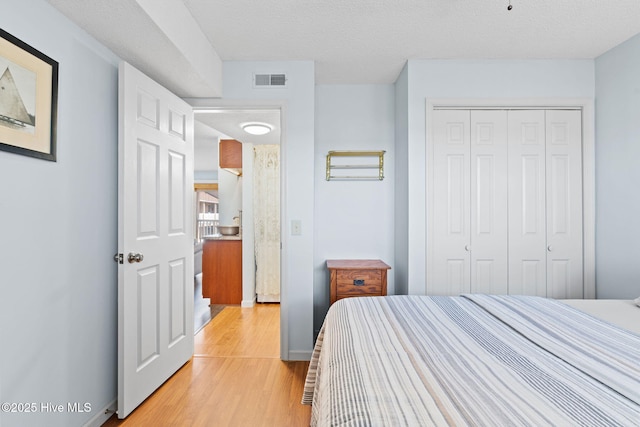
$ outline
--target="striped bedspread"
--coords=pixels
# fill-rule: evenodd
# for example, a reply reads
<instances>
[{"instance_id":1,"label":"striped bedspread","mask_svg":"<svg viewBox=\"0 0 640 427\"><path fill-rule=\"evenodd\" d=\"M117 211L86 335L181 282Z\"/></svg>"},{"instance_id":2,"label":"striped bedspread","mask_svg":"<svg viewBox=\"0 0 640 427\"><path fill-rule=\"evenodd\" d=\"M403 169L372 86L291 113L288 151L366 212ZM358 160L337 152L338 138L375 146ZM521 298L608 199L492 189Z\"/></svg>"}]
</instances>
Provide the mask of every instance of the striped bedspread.
<instances>
[{"instance_id":1,"label":"striped bedspread","mask_svg":"<svg viewBox=\"0 0 640 427\"><path fill-rule=\"evenodd\" d=\"M439 426L449 425L506 426L640 426L640 336L599 320L557 301L535 297L464 295L459 297L393 296L343 299L334 304L329 311L317 340L306 381L303 403L312 405L312 426Z\"/></svg>"}]
</instances>

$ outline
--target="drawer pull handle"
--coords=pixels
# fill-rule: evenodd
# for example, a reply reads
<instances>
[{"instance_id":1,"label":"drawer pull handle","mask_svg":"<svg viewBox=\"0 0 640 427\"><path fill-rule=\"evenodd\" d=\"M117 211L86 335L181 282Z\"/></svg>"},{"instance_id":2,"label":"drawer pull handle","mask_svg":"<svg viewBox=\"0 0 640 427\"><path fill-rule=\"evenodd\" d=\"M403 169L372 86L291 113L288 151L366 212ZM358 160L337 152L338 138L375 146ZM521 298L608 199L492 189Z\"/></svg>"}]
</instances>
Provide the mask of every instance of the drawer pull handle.
<instances>
[{"instance_id":1,"label":"drawer pull handle","mask_svg":"<svg viewBox=\"0 0 640 427\"><path fill-rule=\"evenodd\" d=\"M364 286L365 284L365 280L363 279L354 279L353 283L355 287L356 286Z\"/></svg>"}]
</instances>

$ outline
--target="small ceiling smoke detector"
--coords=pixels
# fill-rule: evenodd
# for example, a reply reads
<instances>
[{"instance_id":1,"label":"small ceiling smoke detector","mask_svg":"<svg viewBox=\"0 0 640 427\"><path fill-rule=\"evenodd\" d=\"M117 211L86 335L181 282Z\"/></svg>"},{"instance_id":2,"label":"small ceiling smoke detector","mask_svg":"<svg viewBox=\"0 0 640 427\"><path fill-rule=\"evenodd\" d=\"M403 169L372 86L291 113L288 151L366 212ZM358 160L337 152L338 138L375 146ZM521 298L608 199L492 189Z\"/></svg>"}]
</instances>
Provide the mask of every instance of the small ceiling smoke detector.
<instances>
[{"instance_id":1,"label":"small ceiling smoke detector","mask_svg":"<svg viewBox=\"0 0 640 427\"><path fill-rule=\"evenodd\" d=\"M263 135L267 134L273 130L273 128L270 124L255 122L247 123L242 124L242 129L246 132L253 135Z\"/></svg>"}]
</instances>

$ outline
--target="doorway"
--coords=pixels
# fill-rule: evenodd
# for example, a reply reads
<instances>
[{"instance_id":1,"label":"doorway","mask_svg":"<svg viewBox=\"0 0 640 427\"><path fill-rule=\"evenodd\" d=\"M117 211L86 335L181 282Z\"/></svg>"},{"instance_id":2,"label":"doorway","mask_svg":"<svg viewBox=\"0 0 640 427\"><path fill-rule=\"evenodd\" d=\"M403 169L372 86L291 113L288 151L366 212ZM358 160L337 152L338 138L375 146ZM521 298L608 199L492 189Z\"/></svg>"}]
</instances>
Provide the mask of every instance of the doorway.
<instances>
[{"instance_id":1,"label":"doorway","mask_svg":"<svg viewBox=\"0 0 640 427\"><path fill-rule=\"evenodd\" d=\"M246 308L253 307L256 303L256 262L254 233L253 192L254 186L251 182L253 171L254 148L267 145L275 145L282 148L283 138L282 131L282 105L267 106L244 103L240 105L218 105L194 108L195 124L195 146L194 175L196 185L219 185L217 194L219 206L217 219L221 225L225 220L225 214L224 197L226 190L222 188L224 183L229 181L226 170L216 169L219 163L217 142L222 139L233 139L241 142L243 146L242 150L243 166L241 174L233 177L232 182L241 181L241 204L239 209L235 205L233 212L241 211L242 225L242 307ZM268 136L263 135L257 136L246 133L242 128L243 124L256 122L268 124L272 131ZM281 212L284 204L281 180L275 184ZM276 300L281 302L281 318L279 322L282 328L286 311L283 297ZM276 238L278 255L280 252L280 241L282 241L282 230ZM279 279L279 288L282 297L284 288L282 278ZM280 170L279 175L283 176L284 165L280 157ZM203 156L210 165L208 170L203 164ZM207 139L207 146L198 140L202 137ZM281 353L286 344L281 338ZM282 224L281 215L277 216L278 225ZM278 270L283 271L281 258ZM212 103L218 104L218 100ZM280 331L281 337L284 331Z\"/></svg>"},{"instance_id":2,"label":"doorway","mask_svg":"<svg viewBox=\"0 0 640 427\"><path fill-rule=\"evenodd\" d=\"M196 183L194 186L194 211L195 215L194 248L194 333L195 335L221 311L221 307L210 305L210 298L203 298L202 287L202 258L203 252L204 236L216 234L219 223L218 183Z\"/></svg>"}]
</instances>

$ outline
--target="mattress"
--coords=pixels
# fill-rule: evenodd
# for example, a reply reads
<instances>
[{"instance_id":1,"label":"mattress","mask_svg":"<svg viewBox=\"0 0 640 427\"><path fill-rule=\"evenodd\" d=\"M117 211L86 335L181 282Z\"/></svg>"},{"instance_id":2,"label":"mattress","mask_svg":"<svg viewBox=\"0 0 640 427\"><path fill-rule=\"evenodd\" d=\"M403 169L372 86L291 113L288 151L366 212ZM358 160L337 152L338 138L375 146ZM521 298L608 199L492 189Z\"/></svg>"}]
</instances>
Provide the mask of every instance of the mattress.
<instances>
[{"instance_id":1,"label":"mattress","mask_svg":"<svg viewBox=\"0 0 640 427\"><path fill-rule=\"evenodd\" d=\"M458 297L395 296L344 299L337 302L330 309L318 337L308 372L303 403L312 405L312 426L403 426L452 425L529 426L558 425L640 425L640 335L577 309L566 303L537 297L465 295ZM640 320L640 308L629 305L630 313Z\"/></svg>"},{"instance_id":2,"label":"mattress","mask_svg":"<svg viewBox=\"0 0 640 427\"><path fill-rule=\"evenodd\" d=\"M562 302L589 314L614 324L620 327L634 332L640 335L640 308L633 300L605 300L581 299L579 300L562 300Z\"/></svg>"}]
</instances>

